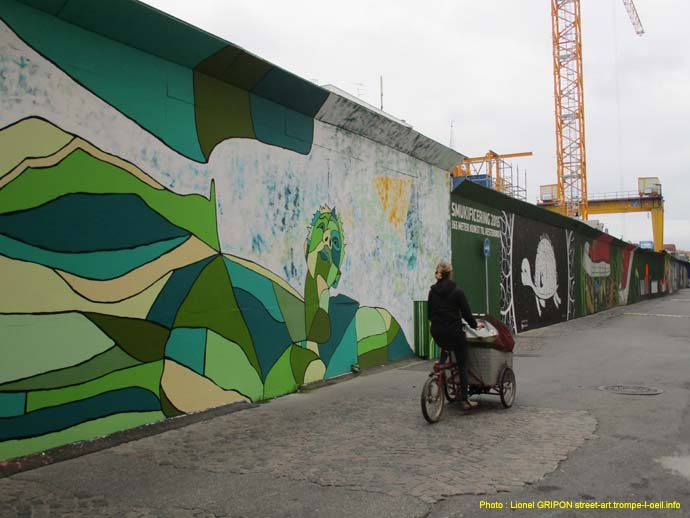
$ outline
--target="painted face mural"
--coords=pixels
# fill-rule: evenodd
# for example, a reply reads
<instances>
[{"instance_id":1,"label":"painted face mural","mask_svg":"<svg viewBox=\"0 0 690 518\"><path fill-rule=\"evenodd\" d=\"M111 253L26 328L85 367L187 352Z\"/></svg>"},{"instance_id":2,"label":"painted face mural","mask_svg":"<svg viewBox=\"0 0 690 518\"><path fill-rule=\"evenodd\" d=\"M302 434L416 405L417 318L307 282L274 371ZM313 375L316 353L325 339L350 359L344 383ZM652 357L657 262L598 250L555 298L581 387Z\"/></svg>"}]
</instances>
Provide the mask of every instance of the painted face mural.
<instances>
[{"instance_id":1,"label":"painted face mural","mask_svg":"<svg viewBox=\"0 0 690 518\"><path fill-rule=\"evenodd\" d=\"M341 267L344 257L343 229L335 210L324 206L315 213L311 226L309 235L305 242L305 257L307 262L309 275L315 278L320 277L324 280L327 287L337 287L341 274Z\"/></svg>"}]
</instances>

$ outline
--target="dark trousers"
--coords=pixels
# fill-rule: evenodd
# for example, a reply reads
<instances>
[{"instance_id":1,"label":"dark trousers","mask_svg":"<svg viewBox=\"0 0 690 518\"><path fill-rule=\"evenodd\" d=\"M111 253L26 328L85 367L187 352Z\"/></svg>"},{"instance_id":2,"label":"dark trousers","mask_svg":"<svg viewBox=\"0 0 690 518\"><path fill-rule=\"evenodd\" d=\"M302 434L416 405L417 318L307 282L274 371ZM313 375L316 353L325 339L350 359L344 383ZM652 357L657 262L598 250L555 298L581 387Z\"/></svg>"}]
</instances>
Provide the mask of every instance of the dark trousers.
<instances>
[{"instance_id":1,"label":"dark trousers","mask_svg":"<svg viewBox=\"0 0 690 518\"><path fill-rule=\"evenodd\" d=\"M454 347L451 351L454 353L456 363L458 367L460 378L460 396L459 400L463 402L468 400L468 390L469 380L467 364L468 362L468 347L465 340L455 342ZM447 356L450 351L447 349L442 349L441 356L441 362L444 362Z\"/></svg>"}]
</instances>

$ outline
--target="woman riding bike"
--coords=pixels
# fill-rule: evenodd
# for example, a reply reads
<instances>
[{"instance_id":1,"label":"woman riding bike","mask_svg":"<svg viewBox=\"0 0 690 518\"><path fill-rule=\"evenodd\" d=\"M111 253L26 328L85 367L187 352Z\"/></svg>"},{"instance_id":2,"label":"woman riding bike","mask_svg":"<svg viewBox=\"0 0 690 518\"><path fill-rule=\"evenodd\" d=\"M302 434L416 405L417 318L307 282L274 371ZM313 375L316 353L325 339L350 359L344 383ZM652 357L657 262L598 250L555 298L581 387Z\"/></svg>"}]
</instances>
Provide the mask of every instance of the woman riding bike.
<instances>
[{"instance_id":1,"label":"woman riding bike","mask_svg":"<svg viewBox=\"0 0 690 518\"><path fill-rule=\"evenodd\" d=\"M456 285L451 279L452 269L449 263L441 262L436 266L435 275L437 282L431 287L428 298L428 317L431 322L431 334L437 344L447 353L454 351L460 374L460 401L464 410L469 410L478 406L478 403L468 400L468 393L467 344L463 328L462 318L466 321L471 328L480 329L485 326L481 323L477 323L472 313L463 290Z\"/></svg>"}]
</instances>

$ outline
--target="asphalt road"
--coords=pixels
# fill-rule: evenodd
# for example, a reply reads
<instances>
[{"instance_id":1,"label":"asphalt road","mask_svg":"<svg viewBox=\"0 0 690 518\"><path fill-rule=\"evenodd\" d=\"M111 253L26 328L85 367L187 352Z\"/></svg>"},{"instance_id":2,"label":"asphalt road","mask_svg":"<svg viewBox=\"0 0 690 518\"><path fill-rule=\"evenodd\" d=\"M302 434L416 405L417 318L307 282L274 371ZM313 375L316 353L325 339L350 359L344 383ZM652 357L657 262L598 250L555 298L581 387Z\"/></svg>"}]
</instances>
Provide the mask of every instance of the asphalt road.
<instances>
[{"instance_id":1,"label":"asphalt road","mask_svg":"<svg viewBox=\"0 0 690 518\"><path fill-rule=\"evenodd\" d=\"M505 411L495 397L481 396L479 409L466 414L450 405L439 423L429 426L421 416L418 396L431 363L416 360L403 362L336 384L287 396L257 407L217 417L94 453L0 479L0 516L179 516L382 517L605 516L690 517L690 289L675 294L519 335L514 361L518 390L515 406ZM604 385L631 385L664 390L659 395L623 395L600 389ZM637 509L613 509L614 505L646 505ZM660 502L681 508L649 508Z\"/></svg>"}]
</instances>

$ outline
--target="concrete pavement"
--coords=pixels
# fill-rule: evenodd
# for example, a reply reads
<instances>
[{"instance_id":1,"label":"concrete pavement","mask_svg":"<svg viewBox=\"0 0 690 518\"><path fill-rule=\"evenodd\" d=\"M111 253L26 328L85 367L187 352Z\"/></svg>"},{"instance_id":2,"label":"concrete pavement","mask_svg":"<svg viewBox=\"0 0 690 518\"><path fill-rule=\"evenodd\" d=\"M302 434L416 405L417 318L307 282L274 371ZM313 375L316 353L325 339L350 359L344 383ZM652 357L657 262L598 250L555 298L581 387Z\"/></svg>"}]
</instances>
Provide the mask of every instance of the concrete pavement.
<instances>
[{"instance_id":1,"label":"concrete pavement","mask_svg":"<svg viewBox=\"0 0 690 518\"><path fill-rule=\"evenodd\" d=\"M543 501L586 502L635 502L678 501L682 509L640 509L633 516L690 516L690 289L673 295L519 335L514 364L517 380L517 398L514 408L503 410L497 397L481 396L481 408L466 415L450 405L438 425L428 425L421 415L418 396L431 364L416 359L333 385L285 397L261 405L0 480L0 516L405 516L579 516L630 515L631 511L584 509L510 509L511 505L538 505ZM616 383L659 387L665 392L656 396L618 395L598 388ZM489 503L504 509L484 509Z\"/></svg>"}]
</instances>

